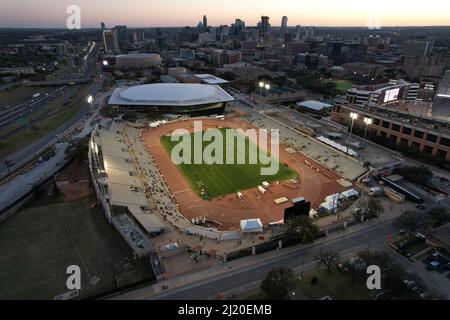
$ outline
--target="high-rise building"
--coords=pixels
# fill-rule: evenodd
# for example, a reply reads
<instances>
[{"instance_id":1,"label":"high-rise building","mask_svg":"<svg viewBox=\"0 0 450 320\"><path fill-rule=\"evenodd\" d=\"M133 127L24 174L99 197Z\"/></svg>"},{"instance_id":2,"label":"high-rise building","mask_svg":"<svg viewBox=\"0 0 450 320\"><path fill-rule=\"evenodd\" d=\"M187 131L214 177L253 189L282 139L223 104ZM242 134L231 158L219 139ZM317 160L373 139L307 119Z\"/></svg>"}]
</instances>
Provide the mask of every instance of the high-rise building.
<instances>
[{"instance_id":1,"label":"high-rise building","mask_svg":"<svg viewBox=\"0 0 450 320\"><path fill-rule=\"evenodd\" d=\"M314 27L309 27L307 30L307 39L310 40L314 39L315 34L315 30Z\"/></svg>"},{"instance_id":2,"label":"high-rise building","mask_svg":"<svg viewBox=\"0 0 450 320\"><path fill-rule=\"evenodd\" d=\"M120 51L119 48L116 31L115 29L109 30L111 29L105 29L103 32L103 42L104 48L106 52L116 53Z\"/></svg>"},{"instance_id":3,"label":"high-rise building","mask_svg":"<svg viewBox=\"0 0 450 320\"><path fill-rule=\"evenodd\" d=\"M261 38L265 38L268 34L270 29L270 25L269 20L271 19L267 16L262 16L259 24L259 28L260 36Z\"/></svg>"},{"instance_id":4,"label":"high-rise building","mask_svg":"<svg viewBox=\"0 0 450 320\"><path fill-rule=\"evenodd\" d=\"M230 34L240 37L243 37L245 30L245 22L239 19L235 19L235 21L232 25L231 23Z\"/></svg>"},{"instance_id":5,"label":"high-rise building","mask_svg":"<svg viewBox=\"0 0 450 320\"><path fill-rule=\"evenodd\" d=\"M116 26L114 29L116 33L117 40L120 50L125 51L126 51L127 47L128 47L129 37L128 30L127 26L121 25L120 26Z\"/></svg>"},{"instance_id":6,"label":"high-rise building","mask_svg":"<svg viewBox=\"0 0 450 320\"><path fill-rule=\"evenodd\" d=\"M450 122L450 70L447 70L444 75L443 79L440 83L436 93L436 96L433 103L432 112L433 116L446 118L446 121Z\"/></svg>"},{"instance_id":7,"label":"high-rise building","mask_svg":"<svg viewBox=\"0 0 450 320\"><path fill-rule=\"evenodd\" d=\"M280 38L283 39L285 34L287 30L288 17L287 16L283 16L282 18L280 32Z\"/></svg>"},{"instance_id":8,"label":"high-rise building","mask_svg":"<svg viewBox=\"0 0 450 320\"><path fill-rule=\"evenodd\" d=\"M403 52L402 50L403 55L408 56L426 56L431 54L433 50L434 44L434 40L431 36L426 39L410 40L404 42L402 46L403 48Z\"/></svg>"},{"instance_id":9,"label":"high-rise building","mask_svg":"<svg viewBox=\"0 0 450 320\"><path fill-rule=\"evenodd\" d=\"M101 22L101 27L102 33L106 28L106 26L104 22Z\"/></svg>"},{"instance_id":10,"label":"high-rise building","mask_svg":"<svg viewBox=\"0 0 450 320\"><path fill-rule=\"evenodd\" d=\"M207 17L205 14L203 17L203 26L204 30L207 30L208 26L208 22Z\"/></svg>"}]
</instances>

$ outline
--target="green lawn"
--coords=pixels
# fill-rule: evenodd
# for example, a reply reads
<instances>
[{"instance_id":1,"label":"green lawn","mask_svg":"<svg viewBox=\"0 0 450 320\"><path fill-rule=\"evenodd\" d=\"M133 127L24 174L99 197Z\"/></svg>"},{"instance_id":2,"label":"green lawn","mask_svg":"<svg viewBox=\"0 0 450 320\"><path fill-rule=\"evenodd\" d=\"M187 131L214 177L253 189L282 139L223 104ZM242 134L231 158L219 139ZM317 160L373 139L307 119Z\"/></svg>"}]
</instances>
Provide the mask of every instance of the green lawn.
<instances>
[{"instance_id":1,"label":"green lawn","mask_svg":"<svg viewBox=\"0 0 450 320\"><path fill-rule=\"evenodd\" d=\"M342 92L346 92L351 88L352 88L353 83L351 81L347 80L327 80L324 82L334 82L336 85L336 89Z\"/></svg>"},{"instance_id":2,"label":"green lawn","mask_svg":"<svg viewBox=\"0 0 450 320\"><path fill-rule=\"evenodd\" d=\"M320 299L328 295L337 300L365 300L370 299L369 294L369 290L367 289L365 280L358 279L354 279L347 273L343 273L333 268L329 274L324 270L316 270L315 272L307 274L302 280L298 280L297 284L298 286L308 299L315 300ZM314 285L310 282L314 275L318 279L318 283Z\"/></svg>"},{"instance_id":3,"label":"green lawn","mask_svg":"<svg viewBox=\"0 0 450 320\"><path fill-rule=\"evenodd\" d=\"M280 163L278 173L274 175L261 175L261 168L268 167L261 164L259 160L257 164L249 164L248 158L251 141L247 138L245 144L245 164L215 164L211 165L203 164L181 164L179 167L184 176L190 184L193 190L200 196L204 198L213 198L257 187L265 181L269 182L286 180L297 177L297 173L282 163ZM170 136L162 136L161 142L170 156L173 149L179 142L172 142ZM225 129L220 129L224 139L223 150L226 155L226 146L229 141L226 141ZM244 150L238 152L237 143L235 143L234 154L235 159L237 159L239 152L244 152ZM191 151L193 156L194 151L193 144L194 134L191 134ZM203 150L210 143L208 142L203 142Z\"/></svg>"}]
</instances>

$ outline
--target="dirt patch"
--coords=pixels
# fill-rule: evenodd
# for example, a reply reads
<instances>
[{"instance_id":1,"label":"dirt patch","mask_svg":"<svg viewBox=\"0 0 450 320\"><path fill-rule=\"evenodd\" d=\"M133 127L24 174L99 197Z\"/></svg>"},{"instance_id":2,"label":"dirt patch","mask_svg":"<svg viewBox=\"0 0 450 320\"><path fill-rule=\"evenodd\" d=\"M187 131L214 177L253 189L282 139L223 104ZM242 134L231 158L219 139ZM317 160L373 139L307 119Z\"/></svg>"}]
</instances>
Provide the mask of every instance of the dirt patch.
<instances>
[{"instance_id":1,"label":"dirt patch","mask_svg":"<svg viewBox=\"0 0 450 320\"><path fill-rule=\"evenodd\" d=\"M94 191L90 185L89 181L81 181L83 182L71 183L58 183L58 187L60 191L63 195L64 197L64 201L67 202L76 200L84 198L94 193Z\"/></svg>"}]
</instances>

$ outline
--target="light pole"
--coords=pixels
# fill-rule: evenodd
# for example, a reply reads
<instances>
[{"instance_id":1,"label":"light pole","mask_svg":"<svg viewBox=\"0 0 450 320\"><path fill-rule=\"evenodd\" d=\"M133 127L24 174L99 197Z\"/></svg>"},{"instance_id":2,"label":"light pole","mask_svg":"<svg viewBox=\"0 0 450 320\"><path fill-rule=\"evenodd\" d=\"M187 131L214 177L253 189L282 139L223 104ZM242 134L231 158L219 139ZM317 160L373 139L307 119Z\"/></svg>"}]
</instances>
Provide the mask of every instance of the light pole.
<instances>
[{"instance_id":1,"label":"light pole","mask_svg":"<svg viewBox=\"0 0 450 320\"><path fill-rule=\"evenodd\" d=\"M266 106L268 103L268 93L271 87L270 84L265 84L266 94Z\"/></svg>"},{"instance_id":2,"label":"light pole","mask_svg":"<svg viewBox=\"0 0 450 320\"><path fill-rule=\"evenodd\" d=\"M352 119L350 131L350 133L347 140L347 148L346 153L349 154L349 145L350 139L352 135L352 133L354 122L358 117L358 114L357 114L353 112L350 113L350 118Z\"/></svg>"},{"instance_id":3,"label":"light pole","mask_svg":"<svg viewBox=\"0 0 450 320\"><path fill-rule=\"evenodd\" d=\"M261 99L262 97L262 89L264 88L265 84L265 83L261 81L260 83L259 81L259 93Z\"/></svg>"},{"instance_id":4,"label":"light pole","mask_svg":"<svg viewBox=\"0 0 450 320\"><path fill-rule=\"evenodd\" d=\"M89 95L87 99L87 101L90 105L90 109L93 116L94 113L93 100L93 99L92 95Z\"/></svg>"},{"instance_id":5,"label":"light pole","mask_svg":"<svg viewBox=\"0 0 450 320\"><path fill-rule=\"evenodd\" d=\"M364 139L365 141L366 139L368 128L368 126L372 124L373 123L373 119L366 117L364 119L365 126L366 124L365 128Z\"/></svg>"}]
</instances>

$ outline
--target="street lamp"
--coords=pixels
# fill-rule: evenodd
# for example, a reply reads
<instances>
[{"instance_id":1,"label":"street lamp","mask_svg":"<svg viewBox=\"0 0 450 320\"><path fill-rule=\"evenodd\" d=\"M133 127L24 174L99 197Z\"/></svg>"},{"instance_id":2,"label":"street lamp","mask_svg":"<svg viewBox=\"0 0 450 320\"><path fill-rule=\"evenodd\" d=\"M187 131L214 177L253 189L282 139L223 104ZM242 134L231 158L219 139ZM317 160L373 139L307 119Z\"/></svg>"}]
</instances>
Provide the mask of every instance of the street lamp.
<instances>
[{"instance_id":1,"label":"street lamp","mask_svg":"<svg viewBox=\"0 0 450 320\"><path fill-rule=\"evenodd\" d=\"M365 126L366 125L365 127L364 140L366 140L367 132L369 124L370 126L373 122L373 119L366 117L364 119Z\"/></svg>"},{"instance_id":2,"label":"street lamp","mask_svg":"<svg viewBox=\"0 0 450 320\"><path fill-rule=\"evenodd\" d=\"M87 99L87 101L90 105L91 112L93 115L94 111L93 104L93 99L92 95L89 95Z\"/></svg>"},{"instance_id":3,"label":"street lamp","mask_svg":"<svg viewBox=\"0 0 450 320\"><path fill-rule=\"evenodd\" d=\"M265 85L265 83L261 81L260 83L259 81L259 91L261 97L262 95L262 89Z\"/></svg>"},{"instance_id":4,"label":"street lamp","mask_svg":"<svg viewBox=\"0 0 450 320\"><path fill-rule=\"evenodd\" d=\"M349 150L349 145L350 139L352 135L352 133L354 122L358 117L358 114L353 112L350 113L350 118L352 119L350 131L350 133L347 140L347 154L350 152L348 152Z\"/></svg>"},{"instance_id":5,"label":"street lamp","mask_svg":"<svg viewBox=\"0 0 450 320\"><path fill-rule=\"evenodd\" d=\"M270 84L265 84L266 94L266 106L268 103L268 91L269 91L271 87Z\"/></svg>"}]
</instances>

